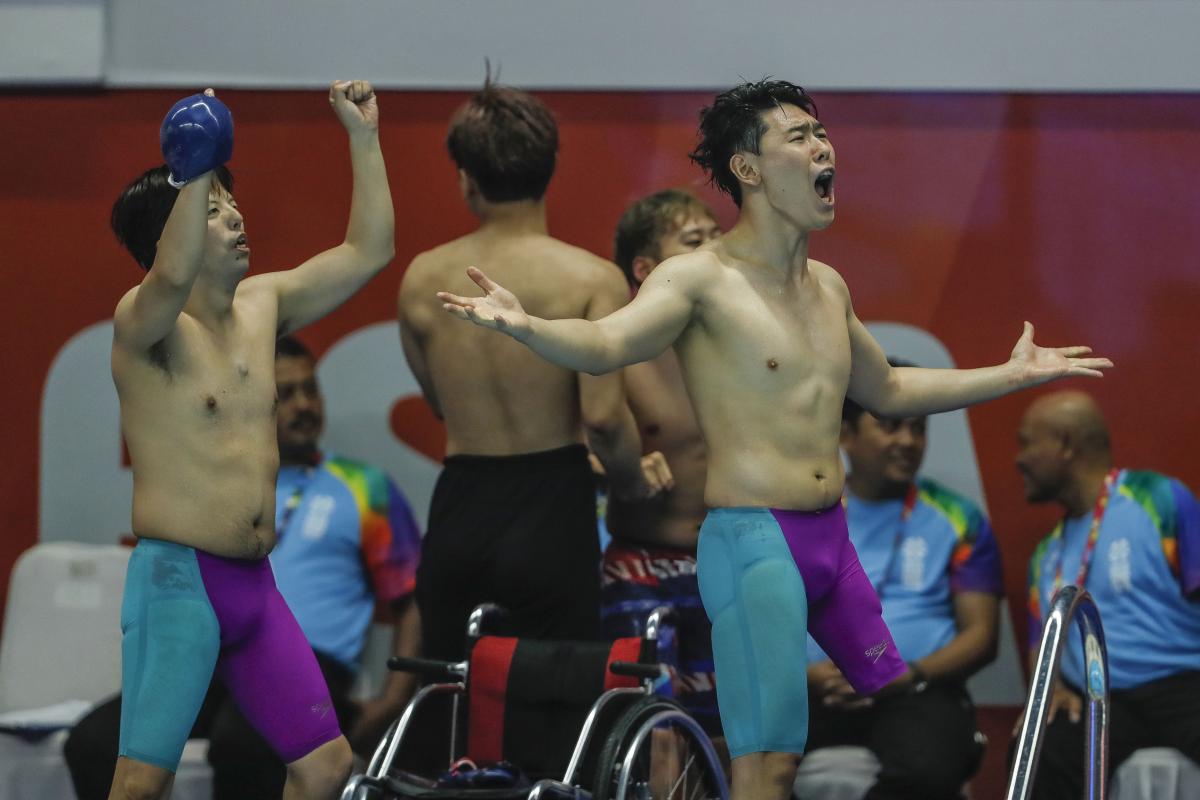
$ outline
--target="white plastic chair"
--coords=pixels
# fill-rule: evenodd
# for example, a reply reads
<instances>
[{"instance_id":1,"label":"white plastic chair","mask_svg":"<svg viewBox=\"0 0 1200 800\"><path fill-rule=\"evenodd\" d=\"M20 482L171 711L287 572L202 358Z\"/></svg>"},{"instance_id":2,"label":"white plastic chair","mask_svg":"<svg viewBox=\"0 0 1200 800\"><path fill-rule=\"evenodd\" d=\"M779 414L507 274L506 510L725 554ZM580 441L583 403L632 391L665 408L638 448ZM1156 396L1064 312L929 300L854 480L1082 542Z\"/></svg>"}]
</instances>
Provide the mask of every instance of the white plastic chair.
<instances>
[{"instance_id":1,"label":"white plastic chair","mask_svg":"<svg viewBox=\"0 0 1200 800\"><path fill-rule=\"evenodd\" d=\"M130 547L70 543L48 543L34 546L19 557L11 575L0 647L0 712L21 712L71 701L94 703L113 695L120 687L121 651L120 608ZM67 731L63 730L33 740L8 732L0 732L0 796L14 800L74 796L61 750Z\"/></svg>"},{"instance_id":2,"label":"white plastic chair","mask_svg":"<svg viewBox=\"0 0 1200 800\"><path fill-rule=\"evenodd\" d=\"M121 645L120 612L130 547L53 541L36 545L17 558L10 583L0 647L0 712L38 708L72 700L100 703L119 691L121 679ZM61 730L34 741L0 731L0 797L10 800L74 797L62 751L67 731ZM207 741L195 740L187 743L176 778L173 796L179 800L200 800L211 796L211 770L206 761Z\"/></svg>"},{"instance_id":3,"label":"white plastic chair","mask_svg":"<svg viewBox=\"0 0 1200 800\"><path fill-rule=\"evenodd\" d=\"M1194 800L1200 797L1200 766L1177 750L1170 748L1144 748L1136 751L1117 768L1114 774L1111 796L1113 800Z\"/></svg>"},{"instance_id":4,"label":"white plastic chair","mask_svg":"<svg viewBox=\"0 0 1200 800\"><path fill-rule=\"evenodd\" d=\"M131 551L128 547L59 542L39 544L19 556L11 576L0 648L0 711L40 708L70 700L99 701L113 695L120 687L121 653L120 610L127 562Z\"/></svg>"},{"instance_id":5,"label":"white plastic chair","mask_svg":"<svg viewBox=\"0 0 1200 800\"><path fill-rule=\"evenodd\" d=\"M856 746L834 746L820 749L806 755L801 761L793 787L793 796L799 800L860 800L874 783L880 770L880 762L870 750Z\"/></svg>"}]
</instances>

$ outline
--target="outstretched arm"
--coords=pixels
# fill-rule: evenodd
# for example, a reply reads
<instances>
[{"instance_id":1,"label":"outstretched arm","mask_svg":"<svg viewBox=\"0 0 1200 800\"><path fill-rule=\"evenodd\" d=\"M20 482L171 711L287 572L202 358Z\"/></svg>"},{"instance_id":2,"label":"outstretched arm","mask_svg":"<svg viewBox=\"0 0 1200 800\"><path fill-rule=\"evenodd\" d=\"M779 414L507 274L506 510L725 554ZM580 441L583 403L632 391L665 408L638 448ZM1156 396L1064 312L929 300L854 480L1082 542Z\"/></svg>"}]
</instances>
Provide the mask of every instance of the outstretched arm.
<instances>
[{"instance_id":1,"label":"outstretched arm","mask_svg":"<svg viewBox=\"0 0 1200 800\"><path fill-rule=\"evenodd\" d=\"M342 304L389 263L394 254L394 214L386 170L379 143L377 99L371 86L367 81L334 82L329 93L330 105L349 134L353 186L349 221L344 242L315 256L292 270L267 274L251 279L256 283L267 283L278 293L280 333L293 331L324 316Z\"/></svg>"},{"instance_id":2,"label":"outstretched arm","mask_svg":"<svg viewBox=\"0 0 1200 800\"><path fill-rule=\"evenodd\" d=\"M465 297L439 291L444 310L460 318L506 334L523 343L548 361L571 370L598 375L656 357L674 342L691 318L701 260L711 257L704 254L690 254L669 259L654 270L630 303L595 321L576 319L546 320L526 314L515 296L474 267L468 268L468 276L486 292L482 297Z\"/></svg>"},{"instance_id":3,"label":"outstretched arm","mask_svg":"<svg viewBox=\"0 0 1200 800\"><path fill-rule=\"evenodd\" d=\"M613 495L633 499L649 496L663 486L649 483L643 471L642 445L636 423L627 403L624 388L624 375L619 370L601 375L580 374L578 379L581 410L589 445L603 467ZM601 320L629 303L629 289L623 275L610 264L602 281L588 304L585 314L588 320Z\"/></svg>"},{"instance_id":4,"label":"outstretched arm","mask_svg":"<svg viewBox=\"0 0 1200 800\"><path fill-rule=\"evenodd\" d=\"M1102 377L1102 370L1112 366L1108 358L1089 357L1092 348L1084 346L1049 348L1037 346L1033 340L1034 328L1028 321L1008 361L997 366L974 369L946 369L894 368L889 365L880 346L851 310L848 314L852 357L851 374L847 395L877 416L895 418L919 416L961 408L1061 378L1077 376Z\"/></svg>"}]
</instances>

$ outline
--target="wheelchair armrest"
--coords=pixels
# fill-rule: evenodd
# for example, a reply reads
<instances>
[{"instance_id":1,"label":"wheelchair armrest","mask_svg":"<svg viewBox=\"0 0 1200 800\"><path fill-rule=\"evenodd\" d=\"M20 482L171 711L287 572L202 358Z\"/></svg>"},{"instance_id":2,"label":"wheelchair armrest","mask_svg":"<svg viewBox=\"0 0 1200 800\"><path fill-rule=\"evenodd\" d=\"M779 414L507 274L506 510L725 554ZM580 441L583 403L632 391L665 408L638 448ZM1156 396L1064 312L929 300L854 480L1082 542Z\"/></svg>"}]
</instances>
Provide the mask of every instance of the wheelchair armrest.
<instances>
[{"instance_id":1,"label":"wheelchair armrest","mask_svg":"<svg viewBox=\"0 0 1200 800\"><path fill-rule=\"evenodd\" d=\"M458 681L464 679L467 673L467 662L448 662L428 659L392 656L388 659L387 666L389 670L416 673L428 679Z\"/></svg>"},{"instance_id":2,"label":"wheelchair armrest","mask_svg":"<svg viewBox=\"0 0 1200 800\"><path fill-rule=\"evenodd\" d=\"M633 662L614 661L609 665L609 669L613 674L645 680L654 681L662 675L663 667L657 663L650 664Z\"/></svg>"},{"instance_id":3,"label":"wheelchair armrest","mask_svg":"<svg viewBox=\"0 0 1200 800\"><path fill-rule=\"evenodd\" d=\"M427 685L418 690L406 707L400 718L393 724L376 749L366 770L366 778L384 778L390 770L418 707L433 694L465 694L465 686L461 683L441 683Z\"/></svg>"}]
</instances>

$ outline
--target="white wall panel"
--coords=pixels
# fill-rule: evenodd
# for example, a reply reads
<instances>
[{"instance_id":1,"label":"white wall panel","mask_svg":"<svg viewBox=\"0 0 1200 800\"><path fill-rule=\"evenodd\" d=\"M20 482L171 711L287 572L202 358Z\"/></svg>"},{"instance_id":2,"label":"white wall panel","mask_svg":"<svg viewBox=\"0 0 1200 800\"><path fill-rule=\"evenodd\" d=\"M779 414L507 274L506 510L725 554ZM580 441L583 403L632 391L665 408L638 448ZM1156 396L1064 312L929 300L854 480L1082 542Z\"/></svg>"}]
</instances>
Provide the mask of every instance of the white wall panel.
<instances>
[{"instance_id":1,"label":"white wall panel","mask_svg":"<svg viewBox=\"0 0 1200 800\"><path fill-rule=\"evenodd\" d=\"M346 0L336 3L313 0L110 0L108 82L118 86L318 86L335 77L366 76L382 86L400 88L465 88L480 84L485 56L502 65L504 81L529 88L714 88L770 73L822 90L883 90L1200 91L1200 58L1196 57L1200 2L1185 0L764 0L666 2L651 0Z\"/></svg>"},{"instance_id":2,"label":"white wall panel","mask_svg":"<svg viewBox=\"0 0 1200 800\"><path fill-rule=\"evenodd\" d=\"M103 77L105 33L105 8L102 0L0 0L0 84L63 84L99 83Z\"/></svg>"}]
</instances>

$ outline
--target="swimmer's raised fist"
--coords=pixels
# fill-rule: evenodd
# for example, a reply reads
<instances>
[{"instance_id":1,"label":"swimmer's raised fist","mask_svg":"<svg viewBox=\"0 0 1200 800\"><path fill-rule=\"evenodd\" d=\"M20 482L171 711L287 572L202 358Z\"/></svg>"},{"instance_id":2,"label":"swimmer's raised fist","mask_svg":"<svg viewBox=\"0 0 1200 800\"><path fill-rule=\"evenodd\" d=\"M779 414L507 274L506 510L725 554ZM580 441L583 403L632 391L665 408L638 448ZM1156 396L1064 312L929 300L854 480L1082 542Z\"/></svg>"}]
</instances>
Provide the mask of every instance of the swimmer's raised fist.
<instances>
[{"instance_id":1,"label":"swimmer's raised fist","mask_svg":"<svg viewBox=\"0 0 1200 800\"><path fill-rule=\"evenodd\" d=\"M329 102L342 124L350 134L377 131L379 116L376 96L370 83L361 79L353 81L336 81L331 84L329 95Z\"/></svg>"}]
</instances>

